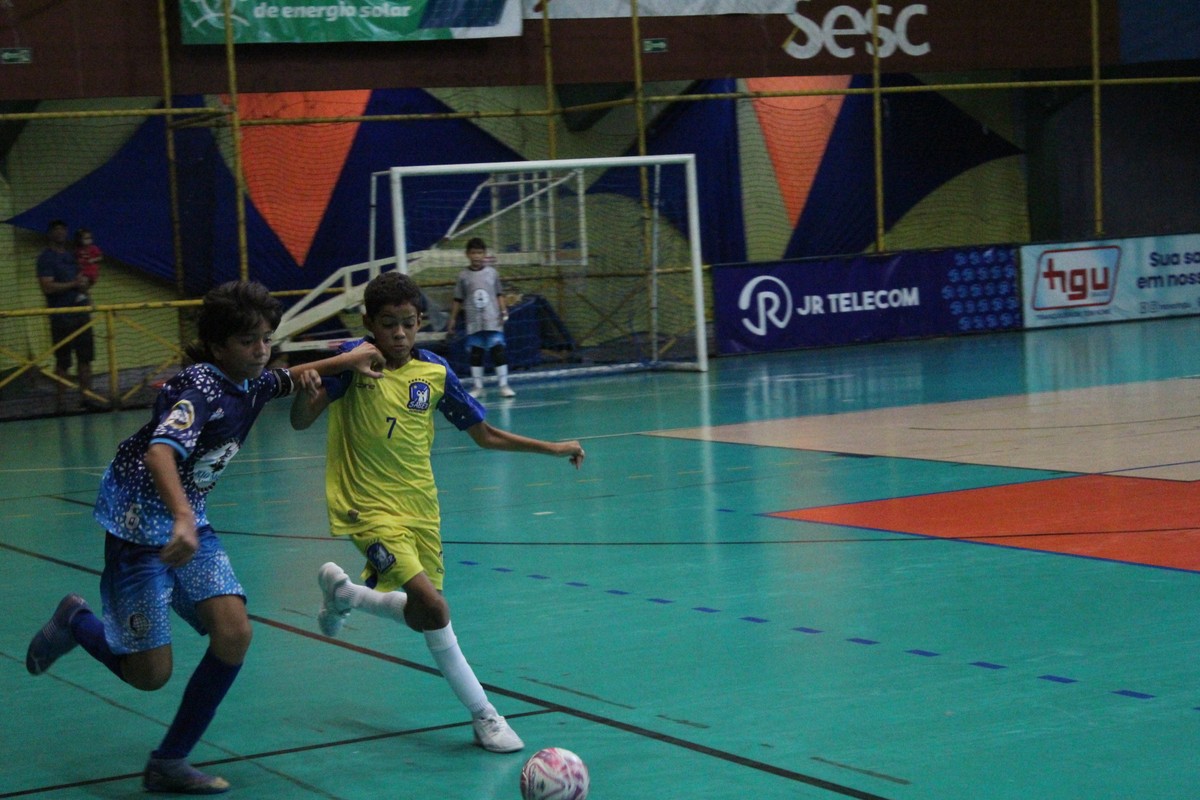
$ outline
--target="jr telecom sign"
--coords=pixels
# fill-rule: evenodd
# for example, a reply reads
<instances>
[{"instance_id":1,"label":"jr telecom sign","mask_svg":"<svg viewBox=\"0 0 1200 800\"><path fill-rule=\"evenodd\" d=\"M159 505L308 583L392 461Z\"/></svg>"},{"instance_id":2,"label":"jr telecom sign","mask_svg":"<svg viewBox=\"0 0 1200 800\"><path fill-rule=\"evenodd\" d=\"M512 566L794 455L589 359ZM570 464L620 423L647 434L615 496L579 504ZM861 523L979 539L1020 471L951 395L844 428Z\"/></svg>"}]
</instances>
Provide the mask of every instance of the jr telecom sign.
<instances>
[{"instance_id":1,"label":"jr telecom sign","mask_svg":"<svg viewBox=\"0 0 1200 800\"><path fill-rule=\"evenodd\" d=\"M861 256L825 261L779 262L731 266L716 265L713 269L714 314L718 348L722 354L770 351L1021 328L1021 314L1015 251L1005 247L903 253L883 256Z\"/></svg>"},{"instance_id":2,"label":"jr telecom sign","mask_svg":"<svg viewBox=\"0 0 1200 800\"><path fill-rule=\"evenodd\" d=\"M521 31L521 9L519 0L478 0L468 3L457 0L231 0L232 35L235 43L299 43L438 40L443 39L518 36ZM224 0L180 0L182 39L184 44L223 44L225 40Z\"/></svg>"}]
</instances>

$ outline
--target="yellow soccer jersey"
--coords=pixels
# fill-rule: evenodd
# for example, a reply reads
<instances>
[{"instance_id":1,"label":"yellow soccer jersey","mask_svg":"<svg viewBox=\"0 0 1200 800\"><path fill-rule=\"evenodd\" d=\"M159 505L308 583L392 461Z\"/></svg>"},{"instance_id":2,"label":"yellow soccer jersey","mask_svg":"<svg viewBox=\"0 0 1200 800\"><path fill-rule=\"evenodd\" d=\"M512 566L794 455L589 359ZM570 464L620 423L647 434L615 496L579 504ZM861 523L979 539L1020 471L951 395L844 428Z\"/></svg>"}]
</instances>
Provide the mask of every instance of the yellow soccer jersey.
<instances>
[{"instance_id":1,"label":"yellow soccer jersey","mask_svg":"<svg viewBox=\"0 0 1200 800\"><path fill-rule=\"evenodd\" d=\"M484 419L484 408L469 395L447 363L434 353L415 349L413 359L399 369L385 370L382 379L373 379L352 371L323 380L330 397L326 474L326 492L331 531L338 536L399 523L406 528L437 530L440 526L440 512L430 457L435 433L433 411L438 411L461 431ZM357 346L361 340L343 344L343 351Z\"/></svg>"}]
</instances>

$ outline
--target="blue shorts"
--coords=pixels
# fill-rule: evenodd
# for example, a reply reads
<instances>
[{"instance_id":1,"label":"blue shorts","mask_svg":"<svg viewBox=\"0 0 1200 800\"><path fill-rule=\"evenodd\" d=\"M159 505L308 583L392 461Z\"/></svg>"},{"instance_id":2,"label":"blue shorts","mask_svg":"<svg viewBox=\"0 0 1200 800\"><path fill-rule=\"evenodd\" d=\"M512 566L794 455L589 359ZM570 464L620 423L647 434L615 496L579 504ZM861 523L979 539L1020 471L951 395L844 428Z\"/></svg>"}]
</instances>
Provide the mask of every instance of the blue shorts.
<instances>
[{"instance_id":1,"label":"blue shorts","mask_svg":"<svg viewBox=\"0 0 1200 800\"><path fill-rule=\"evenodd\" d=\"M505 345L505 338L503 332L499 331L489 331L486 330L467 335L465 342L465 347L469 350L472 348L477 348L490 351L493 347Z\"/></svg>"},{"instance_id":2,"label":"blue shorts","mask_svg":"<svg viewBox=\"0 0 1200 800\"><path fill-rule=\"evenodd\" d=\"M200 547L194 557L181 568L173 568L160 561L161 547L136 544L108 533L105 543L105 567L101 577L101 595L107 642L115 654L122 655L154 649L171 643L170 608L202 635L208 634L196 613L196 604L213 597L235 594L245 600L245 592L234 573L229 559L211 525L197 529Z\"/></svg>"}]
</instances>

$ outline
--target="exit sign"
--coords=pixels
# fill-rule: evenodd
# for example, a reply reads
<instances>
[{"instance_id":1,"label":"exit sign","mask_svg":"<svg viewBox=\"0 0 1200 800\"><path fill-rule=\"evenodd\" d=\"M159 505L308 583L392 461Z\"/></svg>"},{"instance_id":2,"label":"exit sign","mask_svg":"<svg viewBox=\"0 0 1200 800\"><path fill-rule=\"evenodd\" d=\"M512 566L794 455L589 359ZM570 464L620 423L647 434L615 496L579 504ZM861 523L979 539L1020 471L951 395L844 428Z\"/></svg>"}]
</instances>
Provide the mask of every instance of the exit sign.
<instances>
[{"instance_id":1,"label":"exit sign","mask_svg":"<svg viewBox=\"0 0 1200 800\"><path fill-rule=\"evenodd\" d=\"M0 49L0 64L28 64L32 62L32 47L6 47Z\"/></svg>"}]
</instances>

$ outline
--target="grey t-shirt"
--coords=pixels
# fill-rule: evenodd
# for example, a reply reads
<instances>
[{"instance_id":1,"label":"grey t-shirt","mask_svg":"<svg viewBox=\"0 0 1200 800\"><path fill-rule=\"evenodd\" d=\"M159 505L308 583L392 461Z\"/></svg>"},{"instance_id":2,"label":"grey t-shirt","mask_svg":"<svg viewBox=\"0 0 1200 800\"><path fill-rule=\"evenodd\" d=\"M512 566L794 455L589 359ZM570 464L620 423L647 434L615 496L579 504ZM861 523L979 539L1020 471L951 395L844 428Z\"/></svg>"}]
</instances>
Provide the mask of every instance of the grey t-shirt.
<instances>
[{"instance_id":1,"label":"grey t-shirt","mask_svg":"<svg viewBox=\"0 0 1200 800\"><path fill-rule=\"evenodd\" d=\"M482 331L503 331L503 326L497 297L501 291L501 282L497 271L492 266L485 266L478 270L467 268L460 272L454 293L454 299L460 302L464 311L466 330L468 335Z\"/></svg>"}]
</instances>

